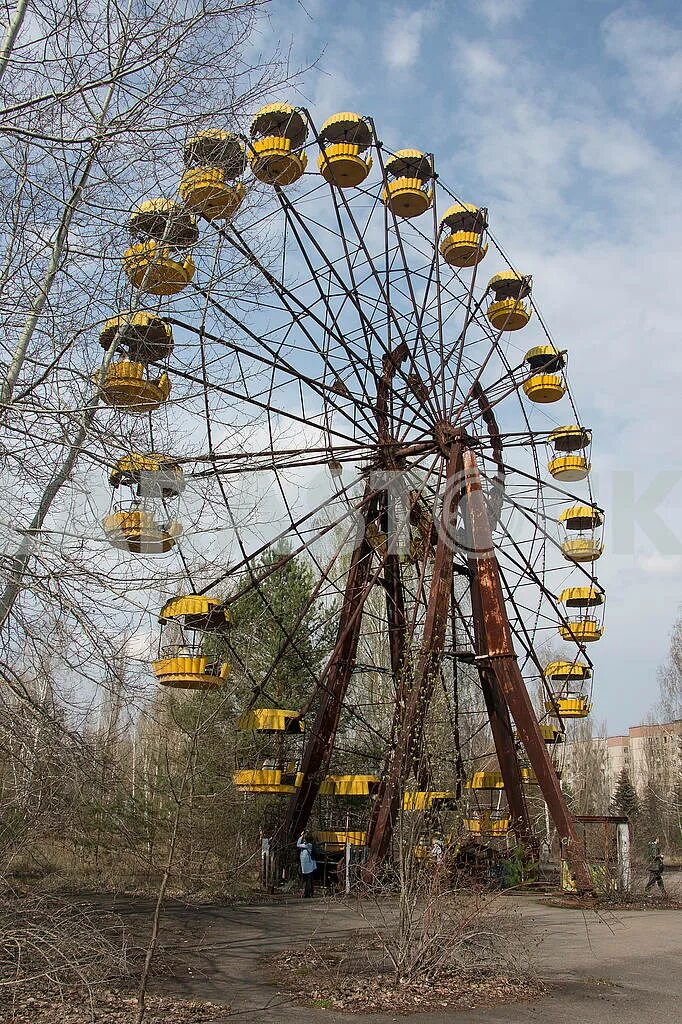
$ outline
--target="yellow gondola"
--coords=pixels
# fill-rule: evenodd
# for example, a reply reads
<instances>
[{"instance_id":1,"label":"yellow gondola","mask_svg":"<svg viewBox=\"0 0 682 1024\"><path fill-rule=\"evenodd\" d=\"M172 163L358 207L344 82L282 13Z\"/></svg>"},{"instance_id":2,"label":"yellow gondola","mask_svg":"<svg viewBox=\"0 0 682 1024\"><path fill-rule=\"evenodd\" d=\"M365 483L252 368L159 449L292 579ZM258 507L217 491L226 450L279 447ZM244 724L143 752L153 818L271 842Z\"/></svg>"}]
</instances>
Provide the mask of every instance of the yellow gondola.
<instances>
[{"instance_id":1,"label":"yellow gondola","mask_svg":"<svg viewBox=\"0 0 682 1024\"><path fill-rule=\"evenodd\" d=\"M246 193L244 183L236 180L246 169L246 155L242 141L233 133L217 129L208 129L197 133L186 141L183 157L186 169L183 174L179 188L180 195L187 207L209 220L223 220L232 218L242 203Z\"/></svg>"},{"instance_id":2,"label":"yellow gondola","mask_svg":"<svg viewBox=\"0 0 682 1024\"><path fill-rule=\"evenodd\" d=\"M489 815L483 814L480 817L465 819L463 823L465 828L471 835L478 836L498 837L507 835L511 827L511 821L509 817L494 818Z\"/></svg>"},{"instance_id":3,"label":"yellow gondola","mask_svg":"<svg viewBox=\"0 0 682 1024\"><path fill-rule=\"evenodd\" d=\"M563 510L559 517L559 523L568 531L580 533L579 537L567 537L560 545L562 553L567 560L578 563L595 561L600 557L604 549L601 539L594 532L603 526L603 514L593 506L581 505L575 505Z\"/></svg>"},{"instance_id":4,"label":"yellow gondola","mask_svg":"<svg viewBox=\"0 0 682 1024\"><path fill-rule=\"evenodd\" d=\"M387 159L384 166L386 177L386 183L382 193L382 199L389 210L399 217L408 219L420 216L431 206L433 194L427 183L434 177L431 162L427 155L415 149L403 149Z\"/></svg>"},{"instance_id":5,"label":"yellow gondola","mask_svg":"<svg viewBox=\"0 0 682 1024\"><path fill-rule=\"evenodd\" d=\"M168 552L173 548L182 535L182 527L178 522L173 520L161 525L152 512L141 509L130 509L113 512L104 518L102 526L108 541L115 548L133 553L155 554Z\"/></svg>"},{"instance_id":6,"label":"yellow gondola","mask_svg":"<svg viewBox=\"0 0 682 1024\"><path fill-rule=\"evenodd\" d=\"M590 464L584 456L560 456L550 460L548 464L548 470L553 478L565 482L577 482L585 479L588 475L591 467Z\"/></svg>"},{"instance_id":7,"label":"yellow gondola","mask_svg":"<svg viewBox=\"0 0 682 1024\"><path fill-rule=\"evenodd\" d=\"M504 788L504 781L500 771L481 771L476 772L465 781L465 788L475 790L498 790Z\"/></svg>"},{"instance_id":8,"label":"yellow gondola","mask_svg":"<svg viewBox=\"0 0 682 1024\"><path fill-rule=\"evenodd\" d=\"M495 330L502 331L513 331L518 330L526 326L531 316L531 307L522 300L530 295L532 280L530 276L520 274L513 270L506 270L493 276L488 283L488 288L493 294L494 300L488 307L486 314L489 321Z\"/></svg>"},{"instance_id":9,"label":"yellow gondola","mask_svg":"<svg viewBox=\"0 0 682 1024\"><path fill-rule=\"evenodd\" d=\"M318 159L319 171L327 182L341 188L357 187L367 178L372 166L372 157L364 155L373 140L371 126L367 120L352 112L344 112L333 115L324 122L319 133L320 146L322 150Z\"/></svg>"},{"instance_id":10,"label":"yellow gondola","mask_svg":"<svg viewBox=\"0 0 682 1024\"><path fill-rule=\"evenodd\" d=\"M235 728L239 731L250 731L266 733L284 733L290 735L296 735L304 732L304 723L298 712L279 708L253 708L243 712L237 719Z\"/></svg>"},{"instance_id":11,"label":"yellow gondola","mask_svg":"<svg viewBox=\"0 0 682 1024\"><path fill-rule=\"evenodd\" d=\"M169 296L177 294L189 284L195 274L196 268L192 258L188 255L179 258L170 246L163 245L153 240L149 240L132 246L125 251L122 258L123 270L135 288L146 293L158 296Z\"/></svg>"},{"instance_id":12,"label":"yellow gondola","mask_svg":"<svg viewBox=\"0 0 682 1024\"><path fill-rule=\"evenodd\" d=\"M563 639L569 641L573 640L582 643L594 642L600 639L604 631L602 623L596 617L584 614L577 617L569 617L567 621L559 625L559 632ZM559 602L565 605L567 609L590 609L604 605L605 600L605 592L597 586L565 588L558 597Z\"/></svg>"},{"instance_id":13,"label":"yellow gondola","mask_svg":"<svg viewBox=\"0 0 682 1024\"><path fill-rule=\"evenodd\" d=\"M544 741L547 745L551 745L564 742L565 735L562 730L551 724L543 723L539 723L538 726L540 733ZM515 730L514 738L517 743L521 742L519 734Z\"/></svg>"},{"instance_id":14,"label":"yellow gondola","mask_svg":"<svg viewBox=\"0 0 682 1024\"><path fill-rule=\"evenodd\" d=\"M180 195L189 207L209 220L230 220L236 213L242 204L246 195L245 183L230 181L222 168L208 167L199 167L186 170L183 174L179 188Z\"/></svg>"},{"instance_id":15,"label":"yellow gondola","mask_svg":"<svg viewBox=\"0 0 682 1024\"><path fill-rule=\"evenodd\" d=\"M474 266L484 258L488 250L488 246L483 240L483 235L488 225L486 211L470 204L455 204L448 208L441 218L441 226L449 230L440 243L440 251L447 265L463 268Z\"/></svg>"},{"instance_id":16,"label":"yellow gondola","mask_svg":"<svg viewBox=\"0 0 682 1024\"><path fill-rule=\"evenodd\" d=\"M150 375L149 367L144 364L127 359L108 364L101 386L102 398L107 405L135 414L143 415L156 409L168 400L171 392L171 382L166 372Z\"/></svg>"},{"instance_id":17,"label":"yellow gondola","mask_svg":"<svg viewBox=\"0 0 682 1024\"><path fill-rule=\"evenodd\" d=\"M221 599L194 594L169 599L163 607L159 616L159 624L170 629L168 643L162 634L159 656L151 665L158 682L168 686L191 689L211 689L223 686L230 673L230 666L220 648L220 638L230 620L229 612Z\"/></svg>"},{"instance_id":18,"label":"yellow gondola","mask_svg":"<svg viewBox=\"0 0 682 1024\"><path fill-rule=\"evenodd\" d=\"M108 351L114 341L119 349L126 350L131 360L143 363L160 362L166 360L172 353L174 345L171 325L157 315L144 311L132 311L119 314L107 320L101 330L99 338L101 347Z\"/></svg>"},{"instance_id":19,"label":"yellow gondola","mask_svg":"<svg viewBox=\"0 0 682 1024\"><path fill-rule=\"evenodd\" d=\"M560 693L556 694L553 699L545 701L545 708L549 715L555 717L559 716L569 718L585 718L590 714L591 704L584 690L584 686L592 677L592 670L590 666L580 661L559 660L549 663L544 670L545 677Z\"/></svg>"},{"instance_id":20,"label":"yellow gondola","mask_svg":"<svg viewBox=\"0 0 682 1024\"><path fill-rule=\"evenodd\" d=\"M131 484L140 483L144 478L144 489L145 493L166 498L177 496L184 491L185 481L182 467L169 456L156 453L131 453L118 460L110 472L109 483L115 488L122 484Z\"/></svg>"},{"instance_id":21,"label":"yellow gondola","mask_svg":"<svg viewBox=\"0 0 682 1024\"><path fill-rule=\"evenodd\" d=\"M141 202L130 214L129 225L131 236L135 239L153 240L171 247L181 249L190 247L198 241L199 233L197 221L193 214L180 204L173 200L161 198Z\"/></svg>"},{"instance_id":22,"label":"yellow gondola","mask_svg":"<svg viewBox=\"0 0 682 1024\"><path fill-rule=\"evenodd\" d=\"M303 736L304 723L297 711L282 708L262 707L248 709L237 717L236 726L237 732L248 732L269 738L266 742L267 751L263 751L263 741L254 739L254 746L261 757L265 756L262 766L241 768L233 774L233 780L238 790L255 794L266 793L273 795L291 795L300 787L303 777L299 770L300 757L292 751L292 745Z\"/></svg>"},{"instance_id":23,"label":"yellow gondola","mask_svg":"<svg viewBox=\"0 0 682 1024\"><path fill-rule=\"evenodd\" d=\"M403 796L403 810L407 812L419 812L426 811L436 808L441 808L446 807L454 802L456 798L455 791L406 791Z\"/></svg>"},{"instance_id":24,"label":"yellow gondola","mask_svg":"<svg viewBox=\"0 0 682 1024\"><path fill-rule=\"evenodd\" d=\"M565 558L570 561L580 563L591 562L597 560L602 554L604 549L602 544L594 538L571 538L563 542L560 547Z\"/></svg>"},{"instance_id":25,"label":"yellow gondola","mask_svg":"<svg viewBox=\"0 0 682 1024\"><path fill-rule=\"evenodd\" d=\"M115 510L103 520L103 528L108 540L114 547L136 553L156 554L170 551L182 535L182 526L174 519L161 520L157 508L157 502L162 502L165 509L167 500L177 498L184 488L184 478L181 467L167 456L152 453L145 455L138 453L132 453L118 460L109 475L109 481L114 491L122 485L131 491L129 498L116 503Z\"/></svg>"},{"instance_id":26,"label":"yellow gondola","mask_svg":"<svg viewBox=\"0 0 682 1024\"><path fill-rule=\"evenodd\" d=\"M378 775L328 775L321 783L319 792L321 796L329 796L351 798L368 798L374 794L380 782Z\"/></svg>"},{"instance_id":27,"label":"yellow gondola","mask_svg":"<svg viewBox=\"0 0 682 1024\"><path fill-rule=\"evenodd\" d=\"M358 830L345 830L324 830L318 831L315 835L315 841L328 852L343 852L346 848L347 844L354 847L361 847L366 845L367 841L367 832Z\"/></svg>"},{"instance_id":28,"label":"yellow gondola","mask_svg":"<svg viewBox=\"0 0 682 1024\"><path fill-rule=\"evenodd\" d=\"M590 666L580 661L559 660L548 663L544 670L545 678L551 682L557 684L578 683L576 682L584 683L592 678L592 670Z\"/></svg>"},{"instance_id":29,"label":"yellow gondola","mask_svg":"<svg viewBox=\"0 0 682 1024\"><path fill-rule=\"evenodd\" d=\"M551 432L548 438L548 442L553 449L554 455L548 463L548 469L553 478L568 482L576 482L586 478L591 468L587 457L576 453L589 447L591 443L591 432L586 428L575 425L558 427Z\"/></svg>"},{"instance_id":30,"label":"yellow gondola","mask_svg":"<svg viewBox=\"0 0 682 1024\"><path fill-rule=\"evenodd\" d=\"M247 163L244 145L240 138L231 132L220 129L203 129L188 138L184 146L183 161L186 167L223 167L230 180L234 180L244 173Z\"/></svg>"},{"instance_id":31,"label":"yellow gondola","mask_svg":"<svg viewBox=\"0 0 682 1024\"><path fill-rule=\"evenodd\" d=\"M130 311L113 317L106 321L100 333L100 344L108 352L114 344L125 354L124 358L116 359L107 365L101 386L102 396L106 404L135 414L145 414L155 409L169 399L172 384L164 371L150 371L148 364L162 362L167 359L173 350L173 337L170 325L158 315L143 311Z\"/></svg>"},{"instance_id":32,"label":"yellow gondola","mask_svg":"<svg viewBox=\"0 0 682 1024\"><path fill-rule=\"evenodd\" d=\"M587 696L583 694L573 694L567 693L567 694L545 702L545 707L548 714L570 719L582 719L588 717L592 709L592 705Z\"/></svg>"},{"instance_id":33,"label":"yellow gondola","mask_svg":"<svg viewBox=\"0 0 682 1024\"><path fill-rule=\"evenodd\" d=\"M602 605L605 601L605 592L597 585L589 585L591 586L569 587L564 589L558 596L558 601L563 604L568 608L590 608Z\"/></svg>"},{"instance_id":34,"label":"yellow gondola","mask_svg":"<svg viewBox=\"0 0 682 1024\"><path fill-rule=\"evenodd\" d=\"M266 762L261 769L241 769L233 772L233 781L238 791L248 793L288 796L296 793L302 782L303 776L298 770L297 763L293 762L276 767L268 767Z\"/></svg>"},{"instance_id":35,"label":"yellow gondola","mask_svg":"<svg viewBox=\"0 0 682 1024\"><path fill-rule=\"evenodd\" d=\"M565 365L565 357L552 344L532 347L524 356L524 361L528 364L531 374L523 383L524 392L531 401L541 404L549 404L560 400L565 394L567 390L563 376Z\"/></svg>"},{"instance_id":36,"label":"yellow gondola","mask_svg":"<svg viewBox=\"0 0 682 1024\"><path fill-rule=\"evenodd\" d=\"M276 103L263 106L253 118L250 130L252 142L249 160L254 177L266 184L284 186L293 184L304 174L307 164L307 155L302 149L306 141L308 128L305 114L299 109L285 103Z\"/></svg>"},{"instance_id":37,"label":"yellow gondola","mask_svg":"<svg viewBox=\"0 0 682 1024\"><path fill-rule=\"evenodd\" d=\"M576 505L563 510L560 514L559 521L565 525L567 529L582 531L589 530L593 530L603 525L604 519L603 515L598 509L593 506L583 505Z\"/></svg>"},{"instance_id":38,"label":"yellow gondola","mask_svg":"<svg viewBox=\"0 0 682 1024\"><path fill-rule=\"evenodd\" d=\"M545 743L549 745L553 745L559 743L563 743L565 740L565 732L561 729L551 724L543 723L539 725L540 731Z\"/></svg>"},{"instance_id":39,"label":"yellow gondola","mask_svg":"<svg viewBox=\"0 0 682 1024\"><path fill-rule=\"evenodd\" d=\"M587 617L580 619L571 619L566 623L562 623L559 628L559 632L562 638L566 641L574 641L580 643L585 643L596 642L603 636L604 628L596 618L592 617Z\"/></svg>"},{"instance_id":40,"label":"yellow gondola","mask_svg":"<svg viewBox=\"0 0 682 1024\"><path fill-rule=\"evenodd\" d=\"M192 258L184 251L198 240L198 227L195 216L176 201L160 198L142 202L131 212L129 223L130 234L136 242L124 252L122 259L123 269L135 288L146 293L163 296L176 294L190 282L196 270Z\"/></svg>"}]
</instances>

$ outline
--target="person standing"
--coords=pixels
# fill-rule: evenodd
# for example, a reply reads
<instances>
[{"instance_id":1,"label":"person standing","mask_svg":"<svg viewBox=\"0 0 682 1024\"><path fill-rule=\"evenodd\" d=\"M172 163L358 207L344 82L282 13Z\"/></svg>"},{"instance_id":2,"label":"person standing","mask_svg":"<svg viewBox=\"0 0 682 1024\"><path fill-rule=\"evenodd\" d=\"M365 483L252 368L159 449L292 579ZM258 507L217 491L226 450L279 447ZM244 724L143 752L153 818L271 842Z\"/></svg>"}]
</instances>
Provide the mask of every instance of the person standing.
<instances>
[{"instance_id":1,"label":"person standing","mask_svg":"<svg viewBox=\"0 0 682 1024\"><path fill-rule=\"evenodd\" d=\"M436 865L439 866L443 865L445 854L445 848L442 836L437 833L434 837L431 850L431 856Z\"/></svg>"},{"instance_id":2,"label":"person standing","mask_svg":"<svg viewBox=\"0 0 682 1024\"><path fill-rule=\"evenodd\" d=\"M313 879L317 864L313 856L313 845L311 836L307 831L303 831L297 842L297 846L299 850L301 872L304 882L304 887L303 898L313 898Z\"/></svg>"},{"instance_id":3,"label":"person standing","mask_svg":"<svg viewBox=\"0 0 682 1024\"><path fill-rule=\"evenodd\" d=\"M649 857L649 879L645 888L645 892L647 892L657 884L663 895L667 895L662 878L663 868L663 858L660 849L660 840L658 837L650 844Z\"/></svg>"}]
</instances>

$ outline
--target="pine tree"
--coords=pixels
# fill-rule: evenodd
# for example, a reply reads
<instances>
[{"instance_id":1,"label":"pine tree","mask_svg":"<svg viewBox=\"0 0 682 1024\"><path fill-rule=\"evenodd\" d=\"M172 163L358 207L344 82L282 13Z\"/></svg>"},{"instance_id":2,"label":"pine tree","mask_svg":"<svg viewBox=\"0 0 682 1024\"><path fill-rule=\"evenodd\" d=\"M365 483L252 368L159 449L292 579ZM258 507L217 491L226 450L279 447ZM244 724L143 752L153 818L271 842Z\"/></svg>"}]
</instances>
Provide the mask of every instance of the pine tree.
<instances>
[{"instance_id":1,"label":"pine tree","mask_svg":"<svg viewBox=\"0 0 682 1024\"><path fill-rule=\"evenodd\" d=\"M313 690L333 643L329 612L322 601L314 597L314 575L307 561L300 556L290 559L262 580L258 587L248 592L231 607L232 626L229 633L229 645L242 663L244 671L234 664L235 677L242 675L245 694L264 683L264 693L279 706L295 709L306 701ZM254 570L254 575L261 576L289 554L284 545L266 552Z\"/></svg>"},{"instance_id":2,"label":"pine tree","mask_svg":"<svg viewBox=\"0 0 682 1024\"><path fill-rule=\"evenodd\" d=\"M612 812L617 815L627 817L632 821L636 820L640 813L640 802L636 791L630 779L628 768L624 765L619 775L614 796L612 802Z\"/></svg>"}]
</instances>

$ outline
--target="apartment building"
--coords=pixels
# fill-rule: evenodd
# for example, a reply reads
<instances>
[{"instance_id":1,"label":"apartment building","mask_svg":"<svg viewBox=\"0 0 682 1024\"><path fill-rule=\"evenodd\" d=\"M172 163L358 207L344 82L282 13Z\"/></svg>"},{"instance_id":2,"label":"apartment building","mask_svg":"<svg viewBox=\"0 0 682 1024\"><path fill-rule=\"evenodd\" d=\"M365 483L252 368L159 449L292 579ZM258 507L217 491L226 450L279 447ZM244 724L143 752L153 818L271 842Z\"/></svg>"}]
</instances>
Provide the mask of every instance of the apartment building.
<instances>
[{"instance_id":1,"label":"apartment building","mask_svg":"<svg viewBox=\"0 0 682 1024\"><path fill-rule=\"evenodd\" d=\"M682 719L666 723L631 726L627 734L565 742L563 778L571 785L584 776L586 769L603 775L609 794L613 796L622 768L627 768L631 781L641 796L647 784L653 784L656 789L663 792L678 788L682 782Z\"/></svg>"}]
</instances>

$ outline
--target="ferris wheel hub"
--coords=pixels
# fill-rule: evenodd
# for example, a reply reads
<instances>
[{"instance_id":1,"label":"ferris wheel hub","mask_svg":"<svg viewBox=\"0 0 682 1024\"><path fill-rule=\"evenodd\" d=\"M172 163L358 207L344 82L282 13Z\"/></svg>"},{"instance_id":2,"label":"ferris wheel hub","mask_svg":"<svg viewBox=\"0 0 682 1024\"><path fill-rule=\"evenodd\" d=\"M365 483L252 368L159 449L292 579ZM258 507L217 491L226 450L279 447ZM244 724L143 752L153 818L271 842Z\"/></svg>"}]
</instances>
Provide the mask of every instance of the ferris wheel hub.
<instances>
[{"instance_id":1,"label":"ferris wheel hub","mask_svg":"<svg viewBox=\"0 0 682 1024\"><path fill-rule=\"evenodd\" d=\"M453 444L457 442L463 442L467 439L461 429L449 422L444 420L437 423L433 426L432 432L434 439L444 455L448 455Z\"/></svg>"}]
</instances>

